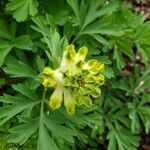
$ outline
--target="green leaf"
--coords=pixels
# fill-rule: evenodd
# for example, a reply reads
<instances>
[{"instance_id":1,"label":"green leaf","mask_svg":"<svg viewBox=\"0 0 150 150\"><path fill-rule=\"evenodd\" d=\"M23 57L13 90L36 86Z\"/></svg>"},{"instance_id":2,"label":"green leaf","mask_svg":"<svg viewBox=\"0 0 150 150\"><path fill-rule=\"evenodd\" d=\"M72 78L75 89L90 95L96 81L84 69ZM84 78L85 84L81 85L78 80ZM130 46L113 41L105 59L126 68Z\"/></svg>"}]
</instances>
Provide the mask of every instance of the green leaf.
<instances>
[{"instance_id":1,"label":"green leaf","mask_svg":"<svg viewBox=\"0 0 150 150\"><path fill-rule=\"evenodd\" d=\"M142 45L138 44L137 44L137 48L138 50L141 54L143 58L145 64L148 63L149 65L150 57L150 53L149 46L145 45L140 44Z\"/></svg>"},{"instance_id":2,"label":"green leaf","mask_svg":"<svg viewBox=\"0 0 150 150\"><path fill-rule=\"evenodd\" d=\"M37 146L37 150L59 150L54 141L49 135L48 132L43 123L42 123L39 128L39 132Z\"/></svg>"},{"instance_id":3,"label":"green leaf","mask_svg":"<svg viewBox=\"0 0 150 150\"><path fill-rule=\"evenodd\" d=\"M9 29L7 22L3 20L0 20L0 36L7 39L11 39L12 37L12 36Z\"/></svg>"},{"instance_id":4,"label":"green leaf","mask_svg":"<svg viewBox=\"0 0 150 150\"><path fill-rule=\"evenodd\" d=\"M62 142L65 140L69 142L74 143L74 139L73 137L75 134L73 131L66 127L58 124L54 122L51 122L50 118L48 116L45 121L45 124L47 128L54 136L55 137L58 139L60 139L61 143Z\"/></svg>"},{"instance_id":5,"label":"green leaf","mask_svg":"<svg viewBox=\"0 0 150 150\"><path fill-rule=\"evenodd\" d=\"M9 104L17 104L23 100L24 102L26 99L25 97L25 99L21 97L8 95L9 94L5 94L2 96L0 96L0 102L6 103Z\"/></svg>"},{"instance_id":6,"label":"green leaf","mask_svg":"<svg viewBox=\"0 0 150 150\"><path fill-rule=\"evenodd\" d=\"M104 76L106 76L106 78L111 79L109 78L114 78L115 77L113 69L110 67L106 66L104 71L103 72Z\"/></svg>"},{"instance_id":7,"label":"green leaf","mask_svg":"<svg viewBox=\"0 0 150 150\"><path fill-rule=\"evenodd\" d=\"M98 34L88 34L90 35L96 40L100 43L104 44L105 45L109 45L109 42L104 38L100 35Z\"/></svg>"},{"instance_id":8,"label":"green leaf","mask_svg":"<svg viewBox=\"0 0 150 150\"><path fill-rule=\"evenodd\" d=\"M2 66L4 62L6 57L13 47L15 47L21 49L31 50L32 46L33 45L31 40L30 39L28 35L22 35L24 36L20 36L16 38L11 42L4 41L0 40L0 66Z\"/></svg>"},{"instance_id":9,"label":"green leaf","mask_svg":"<svg viewBox=\"0 0 150 150\"><path fill-rule=\"evenodd\" d=\"M111 130L108 134L107 139L109 139L109 141L108 150L113 150L111 149L115 150L119 149L120 150L137 150L137 148L139 145L139 138L136 136L132 135L130 131L124 129L120 130L112 129L114 130Z\"/></svg>"},{"instance_id":10,"label":"green leaf","mask_svg":"<svg viewBox=\"0 0 150 150\"><path fill-rule=\"evenodd\" d=\"M9 11L13 11L13 16L18 22L25 21L23 20L27 19L28 15L33 16L37 13L38 9L37 11L38 1L36 0L18 0L20 1L16 0L9 0L10 2L6 5L6 9Z\"/></svg>"},{"instance_id":11,"label":"green leaf","mask_svg":"<svg viewBox=\"0 0 150 150\"><path fill-rule=\"evenodd\" d=\"M5 85L6 81L4 78L0 78L0 87L3 85Z\"/></svg>"},{"instance_id":12,"label":"green leaf","mask_svg":"<svg viewBox=\"0 0 150 150\"><path fill-rule=\"evenodd\" d=\"M6 73L9 74L10 74L11 77L25 77L32 78L36 78L37 74L31 67L24 63L20 61L14 61L10 63L9 62L5 65L7 66L3 68Z\"/></svg>"},{"instance_id":13,"label":"green leaf","mask_svg":"<svg viewBox=\"0 0 150 150\"><path fill-rule=\"evenodd\" d=\"M52 1L53 0L49 1L48 6L48 12L51 16L55 23L59 25L64 25L67 20L69 16L70 9L68 9L68 5L63 1L65 0L58 0Z\"/></svg>"},{"instance_id":14,"label":"green leaf","mask_svg":"<svg viewBox=\"0 0 150 150\"><path fill-rule=\"evenodd\" d=\"M150 129L150 107L148 105L144 106L145 105L141 106L137 109L139 116L142 121L145 128L146 133L149 133ZM149 98L148 96L147 98Z\"/></svg>"},{"instance_id":15,"label":"green leaf","mask_svg":"<svg viewBox=\"0 0 150 150\"><path fill-rule=\"evenodd\" d=\"M82 21L80 15L79 5L78 0L67 0L68 4L70 5L74 12L77 19L78 24L81 25Z\"/></svg>"},{"instance_id":16,"label":"green leaf","mask_svg":"<svg viewBox=\"0 0 150 150\"><path fill-rule=\"evenodd\" d=\"M30 36L28 35L24 35L20 36L16 38L15 39L12 44L14 48L15 47L21 49L30 50L31 50L31 49L33 45L32 41L30 40Z\"/></svg>"},{"instance_id":17,"label":"green leaf","mask_svg":"<svg viewBox=\"0 0 150 150\"><path fill-rule=\"evenodd\" d=\"M23 84L19 84L19 83L16 85L12 85L12 88L16 91L29 98L33 100L37 100L38 98L34 90L29 87L30 86Z\"/></svg>"},{"instance_id":18,"label":"green leaf","mask_svg":"<svg viewBox=\"0 0 150 150\"><path fill-rule=\"evenodd\" d=\"M18 143L22 145L23 144L29 139L31 135L32 135L36 132L38 127L37 126L37 122L35 120L26 118L23 124L22 122L21 124L10 129L9 132L11 133L9 137L9 141L7 142L14 143Z\"/></svg>"},{"instance_id":19,"label":"green leaf","mask_svg":"<svg viewBox=\"0 0 150 150\"><path fill-rule=\"evenodd\" d=\"M115 138L115 134L114 136L113 131L109 131L108 136L107 134L107 139L109 139L108 150L117 150L117 142Z\"/></svg>"},{"instance_id":20,"label":"green leaf","mask_svg":"<svg viewBox=\"0 0 150 150\"><path fill-rule=\"evenodd\" d=\"M48 22L46 25L45 22L46 22L45 18L40 17L37 17L33 18L34 23L35 22L38 27L34 26L32 26L33 29L41 33L42 33L42 34L44 38L42 38L42 41L46 43L49 49L49 52L45 51L46 54L48 54L48 59L49 57L51 62L52 61L54 68L58 68L59 64L60 63L62 54L64 49L68 43L67 39L65 38L61 38L59 34L55 28L51 28L48 26Z\"/></svg>"},{"instance_id":21,"label":"green leaf","mask_svg":"<svg viewBox=\"0 0 150 150\"><path fill-rule=\"evenodd\" d=\"M10 51L11 51L12 47L8 42L4 41L0 41L0 68L2 66L4 62L6 57Z\"/></svg>"},{"instance_id":22,"label":"green leaf","mask_svg":"<svg viewBox=\"0 0 150 150\"><path fill-rule=\"evenodd\" d=\"M0 125L4 125L3 124L14 116L26 109L31 108L35 105L39 103L39 101L33 101L30 99L28 99L22 98L21 101L16 104L5 106L1 107L0 110ZM1 98L3 102L3 97L0 97L0 100Z\"/></svg>"},{"instance_id":23,"label":"green leaf","mask_svg":"<svg viewBox=\"0 0 150 150\"><path fill-rule=\"evenodd\" d=\"M125 62L120 52L117 47L115 47L113 57L117 62L117 65L118 69L122 69L125 65Z\"/></svg>"},{"instance_id":24,"label":"green leaf","mask_svg":"<svg viewBox=\"0 0 150 150\"><path fill-rule=\"evenodd\" d=\"M7 148L8 142L7 144L8 140L7 134L0 133L0 149L3 150Z\"/></svg>"},{"instance_id":25,"label":"green leaf","mask_svg":"<svg viewBox=\"0 0 150 150\"><path fill-rule=\"evenodd\" d=\"M49 30L50 27L47 25L51 25L50 24L49 20L48 22L45 16L37 16L39 17L34 17L32 18L33 22L37 25L37 27L33 25L31 27L36 31L42 34L43 35L49 36L50 31Z\"/></svg>"},{"instance_id":26,"label":"green leaf","mask_svg":"<svg viewBox=\"0 0 150 150\"><path fill-rule=\"evenodd\" d=\"M90 6L87 12L87 14L85 18L85 20L82 26L82 30L83 29L94 20L98 17L100 17L98 13L99 9L102 5L104 2L104 0L99 1L91 0L90 5L88 6Z\"/></svg>"},{"instance_id":27,"label":"green leaf","mask_svg":"<svg viewBox=\"0 0 150 150\"><path fill-rule=\"evenodd\" d=\"M43 59L39 56L38 57L37 55L36 62L38 69L39 73L40 72L44 69L45 65L44 59Z\"/></svg>"},{"instance_id":28,"label":"green leaf","mask_svg":"<svg viewBox=\"0 0 150 150\"><path fill-rule=\"evenodd\" d=\"M131 107L130 110L129 117L131 120L131 129L132 133L138 133L141 131L139 131L141 126L140 123L138 114L137 110L138 111L136 108L129 106Z\"/></svg>"},{"instance_id":29,"label":"green leaf","mask_svg":"<svg viewBox=\"0 0 150 150\"><path fill-rule=\"evenodd\" d=\"M125 54L132 60L134 59L134 57L132 47L131 42L130 42L127 40L121 40L121 39L117 41L117 45L120 50ZM125 45L125 43L126 43L126 44Z\"/></svg>"},{"instance_id":30,"label":"green leaf","mask_svg":"<svg viewBox=\"0 0 150 150\"><path fill-rule=\"evenodd\" d=\"M110 35L117 36L121 36L125 33L124 32L120 27L112 26L114 25L103 27L97 26L97 24L95 25L93 27L93 24L90 26L89 26L86 28L85 29L83 32L83 34L99 34ZM94 27L95 26L95 29Z\"/></svg>"},{"instance_id":31,"label":"green leaf","mask_svg":"<svg viewBox=\"0 0 150 150\"><path fill-rule=\"evenodd\" d=\"M99 1L95 0L91 0L89 3L88 1L89 7L88 9L84 9L86 8L87 1L86 3L84 0L81 1L80 7L78 1L76 0L69 0L67 1L69 5L70 5L74 12L76 17L77 23L79 25L80 25L82 31L87 25L88 25L92 22L99 17L101 17L101 16L110 14L115 11L116 11L117 7L118 9L119 3L116 1L114 1L109 3L105 3L105 1L103 0ZM102 6L104 7L101 7Z\"/></svg>"}]
</instances>

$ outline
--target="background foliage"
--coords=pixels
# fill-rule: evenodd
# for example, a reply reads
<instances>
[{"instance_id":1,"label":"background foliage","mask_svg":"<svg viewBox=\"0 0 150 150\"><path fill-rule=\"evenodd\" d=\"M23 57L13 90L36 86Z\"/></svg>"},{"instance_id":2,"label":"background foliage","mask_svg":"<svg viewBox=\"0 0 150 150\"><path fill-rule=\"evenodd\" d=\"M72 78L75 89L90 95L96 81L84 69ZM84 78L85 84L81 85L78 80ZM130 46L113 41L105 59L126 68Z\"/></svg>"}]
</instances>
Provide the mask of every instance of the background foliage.
<instances>
[{"instance_id":1,"label":"background foliage","mask_svg":"<svg viewBox=\"0 0 150 150\"><path fill-rule=\"evenodd\" d=\"M0 76L0 106L0 150L7 150L11 148L18 150L33 150L66 150L87 149L96 150L100 148L111 150L137 150L142 142L140 135L144 133L148 134L150 130L150 61L150 21L145 22L142 16L132 12L126 4L120 0L60 0L0 0L0 65L1 69ZM48 65L54 68L58 67L65 45L74 43L76 47L87 46L89 50L88 58L94 58L103 62L106 66L104 73L106 80L102 90L102 96L95 101L93 107L89 109L82 107L78 107L76 114L72 116L67 115L63 107L56 111L52 111L47 104L49 100L49 94L44 95L47 99L43 98L43 88L40 84L38 77L37 77L44 67Z\"/></svg>"}]
</instances>

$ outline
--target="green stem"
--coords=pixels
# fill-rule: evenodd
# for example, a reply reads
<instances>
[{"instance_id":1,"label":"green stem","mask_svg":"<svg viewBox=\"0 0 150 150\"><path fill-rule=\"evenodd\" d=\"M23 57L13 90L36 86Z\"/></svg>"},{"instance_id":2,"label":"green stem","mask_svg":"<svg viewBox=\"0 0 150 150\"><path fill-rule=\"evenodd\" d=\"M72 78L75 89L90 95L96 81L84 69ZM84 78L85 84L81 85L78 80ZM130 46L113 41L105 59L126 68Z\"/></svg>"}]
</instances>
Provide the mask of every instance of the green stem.
<instances>
[{"instance_id":1,"label":"green stem","mask_svg":"<svg viewBox=\"0 0 150 150\"><path fill-rule=\"evenodd\" d=\"M79 31L79 32L75 37L72 42L73 45L77 39L81 36L82 30Z\"/></svg>"},{"instance_id":2,"label":"green stem","mask_svg":"<svg viewBox=\"0 0 150 150\"><path fill-rule=\"evenodd\" d=\"M39 128L42 126L44 117L44 106L45 96L46 90L44 89L41 101L41 105L40 112L39 124Z\"/></svg>"}]
</instances>

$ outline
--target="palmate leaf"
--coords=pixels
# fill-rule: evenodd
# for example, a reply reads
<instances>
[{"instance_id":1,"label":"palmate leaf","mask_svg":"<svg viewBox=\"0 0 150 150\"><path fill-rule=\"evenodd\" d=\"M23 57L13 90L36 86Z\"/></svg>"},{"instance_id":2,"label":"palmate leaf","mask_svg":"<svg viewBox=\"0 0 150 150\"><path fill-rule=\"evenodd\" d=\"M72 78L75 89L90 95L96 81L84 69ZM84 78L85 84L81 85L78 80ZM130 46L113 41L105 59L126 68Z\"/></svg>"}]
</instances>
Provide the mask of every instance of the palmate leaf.
<instances>
[{"instance_id":1,"label":"palmate leaf","mask_svg":"<svg viewBox=\"0 0 150 150\"><path fill-rule=\"evenodd\" d=\"M140 119L138 115L139 112L137 111L139 111L136 107L134 103L133 101L133 103L129 103L128 105L129 111L130 109L129 116L130 120L131 118L131 129L132 133L139 133L140 131L141 124L140 123Z\"/></svg>"},{"instance_id":2,"label":"palmate leaf","mask_svg":"<svg viewBox=\"0 0 150 150\"><path fill-rule=\"evenodd\" d=\"M45 103L41 103L41 107L39 119L38 126L39 130L38 131L38 136L37 149L40 150L58 150L60 145L63 143L66 143L68 141L70 143L74 143L74 138L75 134L69 127L65 127L63 123L63 125L61 125L60 121L62 118L61 114L58 116L54 118L53 113L55 116L55 112L45 112L44 109L43 104ZM59 122L55 121L58 120Z\"/></svg>"},{"instance_id":3,"label":"palmate leaf","mask_svg":"<svg viewBox=\"0 0 150 150\"><path fill-rule=\"evenodd\" d=\"M8 138L6 134L0 133L0 149L2 150L6 149L6 148L8 144L7 145Z\"/></svg>"},{"instance_id":4,"label":"palmate leaf","mask_svg":"<svg viewBox=\"0 0 150 150\"><path fill-rule=\"evenodd\" d=\"M3 37L5 39L10 39L8 40L12 39L12 35L10 31L10 29L8 23L4 20L0 20L0 37Z\"/></svg>"},{"instance_id":5,"label":"palmate leaf","mask_svg":"<svg viewBox=\"0 0 150 150\"><path fill-rule=\"evenodd\" d=\"M129 112L129 117L131 120L131 127L130 127L132 132L135 133L139 133L142 125L141 123L142 121L143 125L145 128L146 133L149 133L150 129L150 109L149 105L150 101L149 102L150 97L149 94L145 93L143 96L138 99L134 99L134 101L133 102L128 104Z\"/></svg>"},{"instance_id":6,"label":"palmate leaf","mask_svg":"<svg viewBox=\"0 0 150 150\"><path fill-rule=\"evenodd\" d=\"M122 36L125 32L119 24L113 24L113 21L111 16L113 12L117 11L119 7L119 2L117 1L111 1L107 3L103 0L99 1L100 0L94 0L88 1L82 0L80 4L79 4L78 0L68 0L67 2L71 7L76 17L72 16L72 20L76 23L75 24L78 28L78 33L73 41L73 42L79 37L82 35L88 35L92 36L95 40L102 44L108 45L109 43L103 36L105 35L106 37L111 36ZM107 16L111 17L108 20Z\"/></svg>"},{"instance_id":7,"label":"palmate leaf","mask_svg":"<svg viewBox=\"0 0 150 150\"><path fill-rule=\"evenodd\" d=\"M8 74L12 77L21 77L36 78L37 76L37 74L31 67L24 63L15 59L11 59L13 60L9 60L6 64L6 67L3 68L6 73Z\"/></svg>"},{"instance_id":8,"label":"palmate leaf","mask_svg":"<svg viewBox=\"0 0 150 150\"><path fill-rule=\"evenodd\" d=\"M30 50L32 49L33 44L31 40L30 41L30 36L28 35L24 35L17 37L13 40L11 44L12 44L12 46L19 49Z\"/></svg>"},{"instance_id":9,"label":"palmate leaf","mask_svg":"<svg viewBox=\"0 0 150 150\"><path fill-rule=\"evenodd\" d=\"M133 46L131 42L129 40L125 39L118 39L120 40L116 41L116 45L119 47L117 48L121 50L120 51L127 55L132 61L134 58L132 47ZM124 44L125 43L127 44Z\"/></svg>"},{"instance_id":10,"label":"palmate leaf","mask_svg":"<svg viewBox=\"0 0 150 150\"><path fill-rule=\"evenodd\" d=\"M115 107L114 105L109 111L108 114L104 117L108 125L108 126L110 129L114 126L118 129L120 129L123 124L125 126L128 127L130 126L130 122L128 118L126 116L128 112L127 111L125 108L119 109L121 106L119 108L119 105Z\"/></svg>"},{"instance_id":11,"label":"palmate leaf","mask_svg":"<svg viewBox=\"0 0 150 150\"><path fill-rule=\"evenodd\" d=\"M80 110L73 116L69 116L64 110L64 109L59 110L61 111L51 111L50 109L48 113L46 112L41 113L39 120L41 122L39 122L38 141L38 148L36 149L49 150L61 149L62 147L62 142L64 146L65 148L62 149L68 149L67 146L72 145L73 145L75 141L74 140L76 136L80 141L82 141L86 143L88 138L86 134L87 133L82 132L81 129L84 129L86 126L93 127L93 125L98 124L101 119L98 115L99 114L94 115L96 114L87 115L86 113L90 112L88 111L90 110ZM94 108L92 109L97 109L95 108ZM92 110L91 110L89 111L94 111ZM45 146L46 144L47 146L47 147ZM48 146L52 145L51 146L51 147Z\"/></svg>"},{"instance_id":12,"label":"palmate leaf","mask_svg":"<svg viewBox=\"0 0 150 150\"><path fill-rule=\"evenodd\" d=\"M36 61L37 67L39 72L41 72L45 66L45 62L44 59L43 59L39 56L37 56Z\"/></svg>"},{"instance_id":13,"label":"palmate leaf","mask_svg":"<svg viewBox=\"0 0 150 150\"><path fill-rule=\"evenodd\" d=\"M98 34L93 34L95 33L91 34L88 35L90 35L97 41L100 43L104 44L105 45L109 45L109 42L104 38L100 35Z\"/></svg>"},{"instance_id":14,"label":"palmate leaf","mask_svg":"<svg viewBox=\"0 0 150 150\"><path fill-rule=\"evenodd\" d=\"M64 2L67 0L63 0L59 1L61 0L56 0L54 1L50 0L48 3L48 12L51 16L52 18L52 22L53 20L56 24L60 25L64 25L67 20L69 16L70 9L68 8L68 4Z\"/></svg>"},{"instance_id":15,"label":"palmate leaf","mask_svg":"<svg viewBox=\"0 0 150 150\"><path fill-rule=\"evenodd\" d=\"M45 52L47 56L50 60L51 61L52 61L54 67L58 67L58 65L60 62L63 51L68 44L68 42L66 38L61 38L58 32L55 28L50 27L48 26L52 24L48 21L49 15L46 15L46 17L34 17L33 19L34 23L38 26L32 26L32 28L38 32L40 32L43 36L43 38L41 40L47 44L48 48L47 52L46 50Z\"/></svg>"},{"instance_id":16,"label":"palmate leaf","mask_svg":"<svg viewBox=\"0 0 150 150\"><path fill-rule=\"evenodd\" d=\"M10 51L11 51L12 47L7 41L0 41L0 65L1 67L4 62L5 58Z\"/></svg>"},{"instance_id":17,"label":"palmate leaf","mask_svg":"<svg viewBox=\"0 0 150 150\"><path fill-rule=\"evenodd\" d=\"M30 89L32 88L27 85L23 84L18 84L16 85L12 85L13 89L18 92L27 97L34 100L37 100L38 98L34 90L32 89Z\"/></svg>"},{"instance_id":18,"label":"palmate leaf","mask_svg":"<svg viewBox=\"0 0 150 150\"><path fill-rule=\"evenodd\" d=\"M0 38L0 68L4 62L5 59L7 55L11 50L13 47L8 41L4 40L1 40ZM12 34L12 31L11 31L9 26L7 22L4 20L0 20L0 37L2 37L4 39L10 40L14 38ZM12 27L12 24L11 25Z\"/></svg>"},{"instance_id":19,"label":"palmate leaf","mask_svg":"<svg viewBox=\"0 0 150 150\"><path fill-rule=\"evenodd\" d=\"M119 26L108 25L110 26L106 25L103 27L97 23L96 24L92 24L88 26L88 27L84 29L82 34L97 34L108 35L117 36L121 36L125 33L124 32Z\"/></svg>"},{"instance_id":20,"label":"palmate leaf","mask_svg":"<svg viewBox=\"0 0 150 150\"><path fill-rule=\"evenodd\" d=\"M74 138L73 138L75 135L75 133L70 129L57 123L53 121L54 122L51 122L50 117L45 117L45 121L44 123L48 130L51 132L54 137L57 137L55 138L61 141L59 142L64 142L64 140L70 142L70 143L74 143Z\"/></svg>"},{"instance_id":21,"label":"palmate leaf","mask_svg":"<svg viewBox=\"0 0 150 150\"><path fill-rule=\"evenodd\" d=\"M106 4L104 0L99 1L97 0L92 0L87 4L89 4L89 8L87 9L83 9L83 5L85 8L86 4L84 0L82 0L80 7L78 1L79 0L69 0L67 1L69 5L70 5L74 12L78 22L76 23L79 24L82 30L89 24L99 17L101 17L101 16L109 14L113 12L118 8L119 4L117 1L110 2L109 4ZM82 15L84 14L84 19ZM83 12L84 11L86 12Z\"/></svg>"},{"instance_id":22,"label":"palmate leaf","mask_svg":"<svg viewBox=\"0 0 150 150\"><path fill-rule=\"evenodd\" d=\"M37 125L38 125L36 120L29 118L21 118L22 123L19 125L14 127L9 130L10 134L8 142L12 143L16 143L23 144L29 139L29 137L35 133L38 127Z\"/></svg>"},{"instance_id":23,"label":"palmate leaf","mask_svg":"<svg viewBox=\"0 0 150 150\"><path fill-rule=\"evenodd\" d=\"M105 76L106 77L109 79L115 77L114 74L114 70L110 67L106 66L104 71L103 72L103 73Z\"/></svg>"},{"instance_id":24,"label":"palmate leaf","mask_svg":"<svg viewBox=\"0 0 150 150\"><path fill-rule=\"evenodd\" d=\"M38 97L35 93L35 91L31 90L32 89L28 86L24 84L17 84L19 85L14 85L12 86L14 90L15 90L19 93L17 96L6 95L0 96L0 102L4 102L4 106L0 108L0 125L2 125L13 117L17 115L18 115L19 120L20 124L15 126L9 130L10 133L9 142L16 143L24 144L29 138L32 135L37 131L38 125L37 121L36 120L31 118L27 118L26 116L30 117L31 115L32 110L34 106L40 103L40 101Z\"/></svg>"},{"instance_id":25,"label":"palmate leaf","mask_svg":"<svg viewBox=\"0 0 150 150\"><path fill-rule=\"evenodd\" d=\"M119 51L117 46L115 46L113 57L113 59L115 59L117 64L117 68L119 69L123 69L121 68L125 67L125 61L122 56L121 52Z\"/></svg>"},{"instance_id":26,"label":"palmate leaf","mask_svg":"<svg viewBox=\"0 0 150 150\"><path fill-rule=\"evenodd\" d=\"M16 37L15 36L16 28L16 24L12 22L9 27L8 23L4 20L0 20L0 37L2 37L2 39L0 39L0 67L2 66L4 62L6 57L10 51L14 48L28 50L32 50L33 43L32 42L29 35L23 35Z\"/></svg>"},{"instance_id":27,"label":"palmate leaf","mask_svg":"<svg viewBox=\"0 0 150 150\"><path fill-rule=\"evenodd\" d=\"M139 107L138 109L138 113L140 118L142 121L145 128L146 133L148 134L150 130L150 107L148 106L142 106L144 107Z\"/></svg>"},{"instance_id":28,"label":"palmate leaf","mask_svg":"<svg viewBox=\"0 0 150 150\"><path fill-rule=\"evenodd\" d=\"M131 133L129 130L127 130L123 129L119 130L114 129L110 131L109 132L107 136L108 141L109 140L108 150L130 150L128 149L133 150L137 150L137 148L139 145L139 138Z\"/></svg>"},{"instance_id":29,"label":"palmate leaf","mask_svg":"<svg viewBox=\"0 0 150 150\"><path fill-rule=\"evenodd\" d=\"M150 53L149 46L144 44L139 44L137 43L136 45L138 50L141 54L143 58L144 62L147 66L149 66L150 58Z\"/></svg>"},{"instance_id":30,"label":"palmate leaf","mask_svg":"<svg viewBox=\"0 0 150 150\"><path fill-rule=\"evenodd\" d=\"M11 105L6 105L0 108L0 125L4 124L7 121L16 115L20 113L25 110L30 109L31 109L40 102L40 101L37 96L32 95L32 98L31 100L30 97L31 94L28 92L26 92L30 90L30 88L29 87L25 87L25 85L23 85L19 84L20 91L19 92L21 91L21 94L25 95L23 96L18 96L14 97L16 96L5 95L0 97L0 101L4 103L8 103L7 104L11 103ZM14 89L17 89L16 85L15 87L14 85ZM29 88L28 90L26 89ZM32 94L32 91L31 92Z\"/></svg>"},{"instance_id":31,"label":"palmate leaf","mask_svg":"<svg viewBox=\"0 0 150 150\"><path fill-rule=\"evenodd\" d=\"M34 16L37 13L38 9L37 11L38 1L36 0L18 0L20 1L16 0L9 0L10 2L6 5L6 9L9 11L13 11L13 17L19 22L24 21L30 14L30 16Z\"/></svg>"},{"instance_id":32,"label":"palmate leaf","mask_svg":"<svg viewBox=\"0 0 150 150\"><path fill-rule=\"evenodd\" d=\"M69 5L70 5L74 12L76 17L76 22L77 20L76 24L80 25L80 27L83 21L81 20L82 16L81 15L83 14L80 13L80 9L79 5L78 0L69 0L67 1Z\"/></svg>"},{"instance_id":33,"label":"palmate leaf","mask_svg":"<svg viewBox=\"0 0 150 150\"><path fill-rule=\"evenodd\" d=\"M20 101L17 103L13 105L8 105L0 108L0 125L1 125L3 124L14 116L26 109L31 108L35 105L39 103L38 101L34 101L26 98L20 97ZM3 98L3 96L1 96L0 99L0 101L4 101ZM17 99L18 101L19 96Z\"/></svg>"},{"instance_id":34,"label":"palmate leaf","mask_svg":"<svg viewBox=\"0 0 150 150\"><path fill-rule=\"evenodd\" d=\"M2 66L4 62L6 57L8 54L12 49L12 48L16 48L20 49L31 50L32 48L32 44L33 46L31 39L30 41L30 37L27 35L22 35L24 36L20 36L16 38L10 42L8 41L0 40L0 66Z\"/></svg>"},{"instance_id":35,"label":"palmate leaf","mask_svg":"<svg viewBox=\"0 0 150 150\"><path fill-rule=\"evenodd\" d=\"M45 127L44 124L41 124L39 127L39 132L37 146L37 150L59 150L54 141L50 136L48 133L48 131Z\"/></svg>"}]
</instances>

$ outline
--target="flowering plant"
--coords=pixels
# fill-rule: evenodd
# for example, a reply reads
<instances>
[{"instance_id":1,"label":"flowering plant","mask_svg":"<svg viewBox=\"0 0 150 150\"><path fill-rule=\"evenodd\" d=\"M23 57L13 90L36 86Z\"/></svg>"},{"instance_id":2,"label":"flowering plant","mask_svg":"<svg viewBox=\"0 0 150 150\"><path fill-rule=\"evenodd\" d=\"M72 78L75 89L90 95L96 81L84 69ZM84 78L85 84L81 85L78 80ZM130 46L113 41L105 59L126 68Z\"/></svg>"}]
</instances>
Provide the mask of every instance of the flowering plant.
<instances>
[{"instance_id":1,"label":"flowering plant","mask_svg":"<svg viewBox=\"0 0 150 150\"><path fill-rule=\"evenodd\" d=\"M75 114L75 104L81 105L85 105L87 107L91 107L92 105L92 99L95 98L99 97L101 93L99 86L104 84L104 77L102 74L102 72L104 68L104 64L100 63L96 60L89 60L87 63L85 60L88 50L86 47L81 47L77 53L76 53L74 45L68 45L63 53L63 57L59 68L55 70L53 70L49 67L45 67L42 73L43 82L42 83L46 90L48 88L53 88L55 89L53 93L50 98L49 104L52 109L54 110L60 108L63 100L64 98L64 104L66 108L67 113L71 115Z\"/></svg>"},{"instance_id":2,"label":"flowering plant","mask_svg":"<svg viewBox=\"0 0 150 150\"><path fill-rule=\"evenodd\" d=\"M150 29L150 22L145 20L142 16L134 13L125 2L130 0L30 0L0 0L0 150L100 150L134 150L141 149L142 145L147 141L147 136L150 132ZM144 142L143 134L146 137Z\"/></svg>"}]
</instances>

